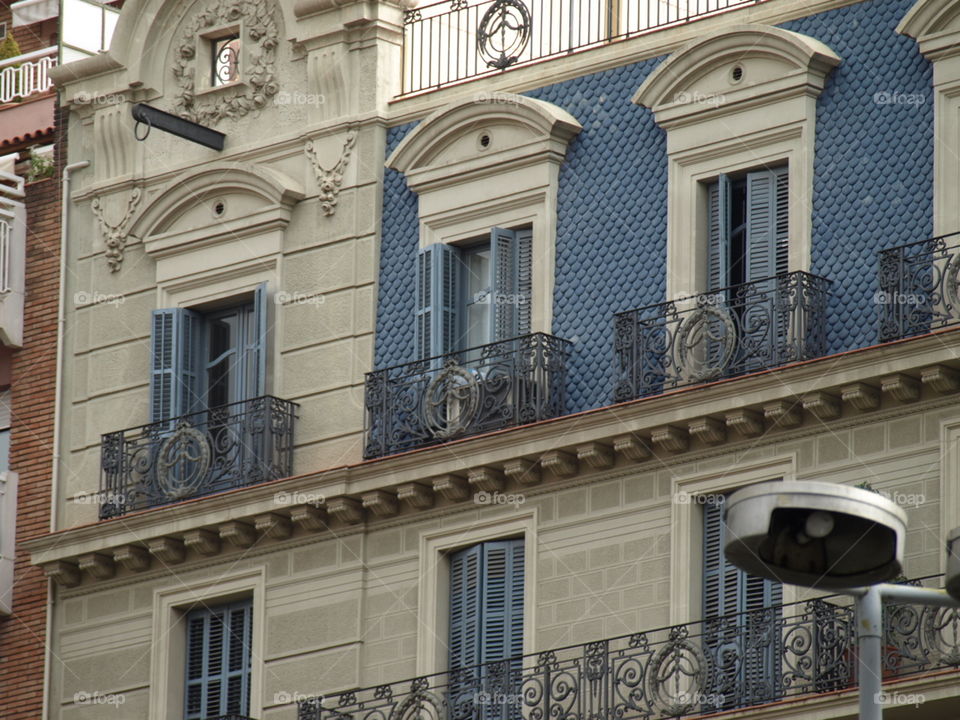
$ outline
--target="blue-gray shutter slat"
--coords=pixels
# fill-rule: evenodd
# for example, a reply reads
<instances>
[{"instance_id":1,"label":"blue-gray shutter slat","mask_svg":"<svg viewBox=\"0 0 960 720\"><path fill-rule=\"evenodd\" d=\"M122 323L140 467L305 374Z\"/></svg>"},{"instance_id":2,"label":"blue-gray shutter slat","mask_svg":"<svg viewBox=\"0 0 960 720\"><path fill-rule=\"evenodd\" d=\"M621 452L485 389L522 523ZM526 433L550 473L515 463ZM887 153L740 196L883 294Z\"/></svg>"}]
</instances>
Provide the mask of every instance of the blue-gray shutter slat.
<instances>
[{"instance_id":1,"label":"blue-gray shutter slat","mask_svg":"<svg viewBox=\"0 0 960 720\"><path fill-rule=\"evenodd\" d=\"M457 350L460 337L461 300L460 296L461 274L460 252L455 246L439 243L421 249L418 258L417 287L417 318L415 330L415 344L419 359L445 354Z\"/></svg>"},{"instance_id":2,"label":"blue-gray shutter slat","mask_svg":"<svg viewBox=\"0 0 960 720\"><path fill-rule=\"evenodd\" d=\"M196 409L199 401L200 325L201 319L195 312L181 308L154 310L152 320L150 408L151 422L160 422L189 413Z\"/></svg>"}]
</instances>

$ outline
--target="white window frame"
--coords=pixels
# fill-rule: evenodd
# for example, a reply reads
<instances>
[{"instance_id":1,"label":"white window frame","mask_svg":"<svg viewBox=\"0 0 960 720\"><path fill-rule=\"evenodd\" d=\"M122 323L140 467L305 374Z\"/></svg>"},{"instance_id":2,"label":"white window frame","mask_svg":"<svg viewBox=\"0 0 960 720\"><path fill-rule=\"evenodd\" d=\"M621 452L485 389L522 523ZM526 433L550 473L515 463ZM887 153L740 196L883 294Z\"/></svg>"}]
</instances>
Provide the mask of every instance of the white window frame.
<instances>
[{"instance_id":1,"label":"white window frame","mask_svg":"<svg viewBox=\"0 0 960 720\"><path fill-rule=\"evenodd\" d=\"M449 552L488 541L519 537L524 537L524 596L523 655L534 652L536 603L535 596L536 581L538 512L533 509L503 517L482 521L466 519L437 531L422 533L420 537L417 648L417 676L425 676L447 671L447 645L449 630Z\"/></svg>"},{"instance_id":2,"label":"white window frame","mask_svg":"<svg viewBox=\"0 0 960 720\"><path fill-rule=\"evenodd\" d=\"M205 577L191 580L189 575L179 575L169 581L174 585L154 590L153 601L152 653L150 671L150 683L149 720L176 720L183 715L185 685L186 633L183 621L188 611L201 604L212 607L245 598L252 598L252 610L249 713L251 717L262 717L264 704L262 696L265 619L265 572L262 567L253 570L214 577Z\"/></svg>"},{"instance_id":3,"label":"white window frame","mask_svg":"<svg viewBox=\"0 0 960 720\"><path fill-rule=\"evenodd\" d=\"M551 333L555 262L558 174L570 140L583 128L569 113L547 102L507 93L474 96L473 101L446 106L431 114L406 136L387 160L387 166L404 173L409 187L419 195L419 246L423 248L436 243L456 244L488 235L491 228L532 227L532 271L531 332Z\"/></svg>"},{"instance_id":4,"label":"white window frame","mask_svg":"<svg viewBox=\"0 0 960 720\"><path fill-rule=\"evenodd\" d=\"M707 290L707 184L718 176L786 164L789 168L789 271L810 271L816 101L825 83L827 73L841 61L826 45L812 38L770 26L744 25L688 44L669 57L645 81L632 100L653 110L657 123L667 131L668 177L667 299L687 298ZM740 67L742 76L736 80L733 70Z\"/></svg>"},{"instance_id":5,"label":"white window frame","mask_svg":"<svg viewBox=\"0 0 960 720\"><path fill-rule=\"evenodd\" d=\"M920 52L933 64L934 136L933 229L936 236L960 231L960 197L957 192L960 187L960 0L918 0L895 29L899 33L917 40ZM921 99L906 95L903 102L920 103Z\"/></svg>"},{"instance_id":6,"label":"white window frame","mask_svg":"<svg viewBox=\"0 0 960 720\"><path fill-rule=\"evenodd\" d=\"M671 481L671 527L670 531L672 567L686 569L673 574L670 586L670 625L680 625L702 620L700 609L702 589L703 504L696 499L705 495L724 494L755 483L781 479L786 482L796 479L797 457L793 454L765 459L751 463L738 463L707 473L673 477ZM797 600L796 586L783 584L783 603L787 604Z\"/></svg>"}]
</instances>

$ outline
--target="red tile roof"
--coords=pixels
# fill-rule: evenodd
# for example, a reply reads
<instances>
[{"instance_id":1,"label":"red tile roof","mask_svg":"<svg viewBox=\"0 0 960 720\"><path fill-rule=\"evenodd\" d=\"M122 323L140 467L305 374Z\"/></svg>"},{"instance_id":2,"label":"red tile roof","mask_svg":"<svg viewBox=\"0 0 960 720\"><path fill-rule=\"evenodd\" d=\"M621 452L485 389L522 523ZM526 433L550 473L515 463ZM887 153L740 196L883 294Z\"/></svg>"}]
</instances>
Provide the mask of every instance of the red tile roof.
<instances>
[{"instance_id":1,"label":"red tile roof","mask_svg":"<svg viewBox=\"0 0 960 720\"><path fill-rule=\"evenodd\" d=\"M54 119L55 97L51 94L46 96L21 102L0 106L0 149L25 144L31 141L39 141L52 134L54 127Z\"/></svg>"}]
</instances>

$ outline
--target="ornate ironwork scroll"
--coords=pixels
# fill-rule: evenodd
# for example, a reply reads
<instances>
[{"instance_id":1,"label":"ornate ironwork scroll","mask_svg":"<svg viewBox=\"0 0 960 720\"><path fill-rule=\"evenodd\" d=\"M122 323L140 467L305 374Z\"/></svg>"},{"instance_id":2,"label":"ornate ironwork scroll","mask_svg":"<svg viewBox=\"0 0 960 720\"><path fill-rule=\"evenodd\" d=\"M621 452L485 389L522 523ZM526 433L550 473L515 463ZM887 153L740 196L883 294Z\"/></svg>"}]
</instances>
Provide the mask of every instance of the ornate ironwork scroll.
<instances>
[{"instance_id":1,"label":"ornate ironwork scroll","mask_svg":"<svg viewBox=\"0 0 960 720\"><path fill-rule=\"evenodd\" d=\"M478 51L489 67L504 69L516 63L530 40L532 29L532 18L529 10L522 0L495 0L482 17L477 30L477 43Z\"/></svg>"},{"instance_id":2,"label":"ornate ironwork scroll","mask_svg":"<svg viewBox=\"0 0 960 720\"><path fill-rule=\"evenodd\" d=\"M297 404L270 396L264 396L160 422L103 435L101 446L101 518L110 518L133 511L287 476L292 473L293 430Z\"/></svg>"},{"instance_id":3,"label":"ornate ironwork scroll","mask_svg":"<svg viewBox=\"0 0 960 720\"><path fill-rule=\"evenodd\" d=\"M687 301L662 303L616 314L614 322L616 366L615 400L619 402L661 392L671 388L737 375L820 356L826 352L825 316L831 281L803 272L795 272L698 295Z\"/></svg>"},{"instance_id":4,"label":"ornate ironwork scroll","mask_svg":"<svg viewBox=\"0 0 960 720\"><path fill-rule=\"evenodd\" d=\"M570 348L570 342L545 334L536 333L463 351L367 373L365 386L366 434L365 457L373 457L438 443L446 440L555 417L563 413L565 404L566 362Z\"/></svg>"}]
</instances>

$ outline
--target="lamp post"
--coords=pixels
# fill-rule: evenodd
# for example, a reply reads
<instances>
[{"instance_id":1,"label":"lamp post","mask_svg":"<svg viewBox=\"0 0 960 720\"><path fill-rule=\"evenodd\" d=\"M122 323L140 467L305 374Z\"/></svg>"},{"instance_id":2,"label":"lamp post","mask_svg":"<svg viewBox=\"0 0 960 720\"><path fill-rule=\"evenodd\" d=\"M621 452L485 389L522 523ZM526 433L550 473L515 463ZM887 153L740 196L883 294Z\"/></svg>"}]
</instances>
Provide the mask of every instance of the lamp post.
<instances>
[{"instance_id":1,"label":"lamp post","mask_svg":"<svg viewBox=\"0 0 960 720\"><path fill-rule=\"evenodd\" d=\"M882 605L884 599L960 609L960 558L954 552L954 543L960 553L960 528L952 531L947 538L947 591L885 583L901 573L907 520L905 512L890 500L870 491L828 483L791 481L762 483L744 488L731 495L726 505L727 542L724 553L732 563L752 574L786 583L824 590L841 590L855 598L859 649L859 720L881 720L882 644Z\"/></svg>"}]
</instances>

